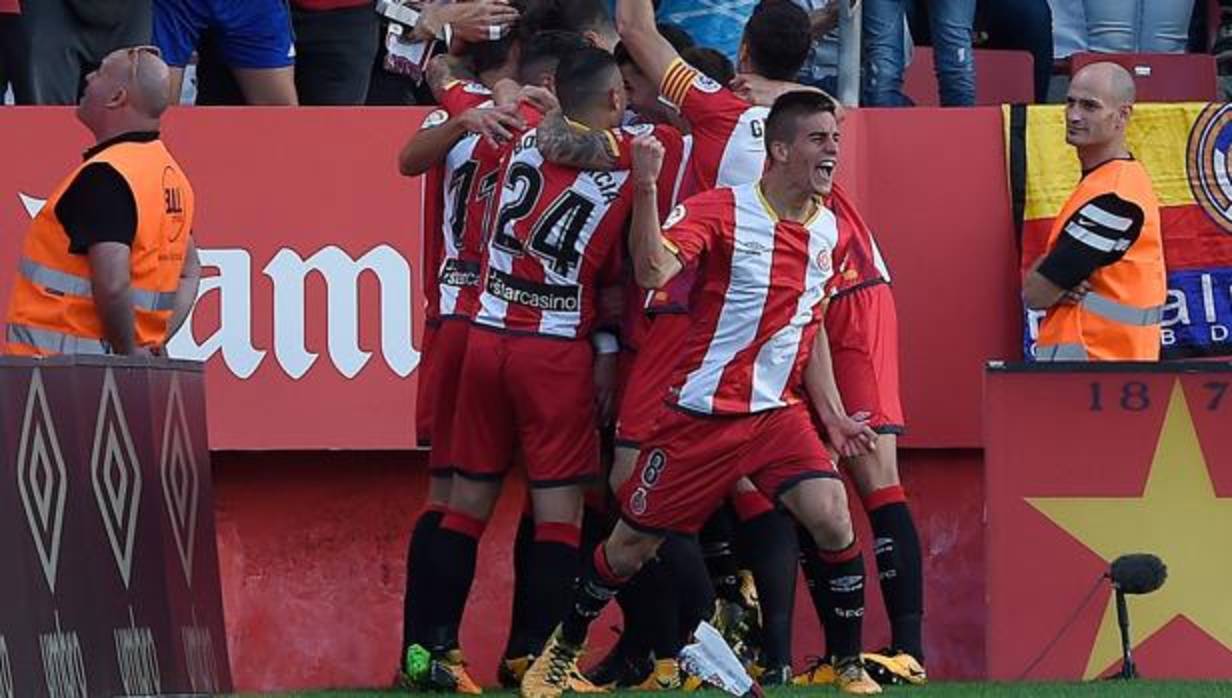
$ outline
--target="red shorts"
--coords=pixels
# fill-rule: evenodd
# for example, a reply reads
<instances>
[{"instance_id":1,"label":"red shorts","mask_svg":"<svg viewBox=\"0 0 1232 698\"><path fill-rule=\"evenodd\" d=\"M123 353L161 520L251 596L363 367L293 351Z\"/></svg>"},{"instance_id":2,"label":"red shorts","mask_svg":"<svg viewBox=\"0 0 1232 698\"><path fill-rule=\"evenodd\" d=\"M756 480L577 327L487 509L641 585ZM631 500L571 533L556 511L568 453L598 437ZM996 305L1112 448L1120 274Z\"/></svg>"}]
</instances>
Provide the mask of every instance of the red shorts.
<instances>
[{"instance_id":1,"label":"red shorts","mask_svg":"<svg viewBox=\"0 0 1232 698\"><path fill-rule=\"evenodd\" d=\"M700 416L669 407L662 410L641 451L636 468L619 493L622 516L635 529L656 532L696 533L730 493L741 476L748 476L761 492L774 499L804 479L838 476L834 463L812 424L807 405L799 404L744 416Z\"/></svg>"},{"instance_id":2,"label":"red shorts","mask_svg":"<svg viewBox=\"0 0 1232 698\"><path fill-rule=\"evenodd\" d=\"M445 476L451 473L455 465L452 448L454 418L466 349L471 323L464 317L443 318L433 340L433 368L435 386L430 396L433 436L429 458L429 472L435 476Z\"/></svg>"},{"instance_id":3,"label":"red shorts","mask_svg":"<svg viewBox=\"0 0 1232 698\"><path fill-rule=\"evenodd\" d=\"M592 349L589 341L503 334L474 324L468 336L455 412L457 425L451 442L455 474L477 479L498 479L509 469L513 452L519 445L531 486L552 487L589 481L599 476L600 469Z\"/></svg>"},{"instance_id":4,"label":"red shorts","mask_svg":"<svg viewBox=\"0 0 1232 698\"><path fill-rule=\"evenodd\" d=\"M430 447L432 440L432 417L433 397L436 388L434 364L436 355L433 349L435 336L439 326L435 323L424 323L420 352L421 358L417 371L417 387L415 409L415 429L417 446L423 448Z\"/></svg>"},{"instance_id":5,"label":"red shorts","mask_svg":"<svg viewBox=\"0 0 1232 698\"><path fill-rule=\"evenodd\" d=\"M657 314L637 353L631 373L619 404L615 438L617 446L637 448L644 441L661 410L665 409L664 400L669 389L681 343L691 328L689 315L681 313Z\"/></svg>"},{"instance_id":6,"label":"red shorts","mask_svg":"<svg viewBox=\"0 0 1232 698\"><path fill-rule=\"evenodd\" d=\"M864 411L870 414L870 425L879 433L903 433L905 425L899 392L898 325L894 300L889 283L875 283L838 296L831 301L825 316L825 325L829 341L835 377L844 406L849 413Z\"/></svg>"}]
</instances>

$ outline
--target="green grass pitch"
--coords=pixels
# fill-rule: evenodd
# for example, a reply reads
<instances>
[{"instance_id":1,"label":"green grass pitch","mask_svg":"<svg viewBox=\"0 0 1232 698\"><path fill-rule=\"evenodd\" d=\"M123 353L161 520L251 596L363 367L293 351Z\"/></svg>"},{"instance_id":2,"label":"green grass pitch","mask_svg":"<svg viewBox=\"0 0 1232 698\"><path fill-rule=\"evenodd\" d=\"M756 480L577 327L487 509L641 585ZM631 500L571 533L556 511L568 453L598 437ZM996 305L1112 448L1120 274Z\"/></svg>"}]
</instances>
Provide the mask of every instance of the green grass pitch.
<instances>
[{"instance_id":1,"label":"green grass pitch","mask_svg":"<svg viewBox=\"0 0 1232 698\"><path fill-rule=\"evenodd\" d=\"M1028 683L1006 684L984 683L936 683L923 687L893 687L886 690L885 695L900 698L915 696L926 698L1181 698L1232 697L1232 682L1169 682L1140 680L1131 682L1105 681L1082 683ZM449 694L410 694L391 691L339 691L285 694L279 694L284 698L392 698L399 695L408 698L448 698ZM781 696L785 698L836 698L842 695L836 689L825 687L806 688L778 688L766 690L767 696ZM726 694L716 691L646 693L620 690L614 696L633 698L723 698ZM484 695L494 698L517 698L514 692L487 691Z\"/></svg>"}]
</instances>

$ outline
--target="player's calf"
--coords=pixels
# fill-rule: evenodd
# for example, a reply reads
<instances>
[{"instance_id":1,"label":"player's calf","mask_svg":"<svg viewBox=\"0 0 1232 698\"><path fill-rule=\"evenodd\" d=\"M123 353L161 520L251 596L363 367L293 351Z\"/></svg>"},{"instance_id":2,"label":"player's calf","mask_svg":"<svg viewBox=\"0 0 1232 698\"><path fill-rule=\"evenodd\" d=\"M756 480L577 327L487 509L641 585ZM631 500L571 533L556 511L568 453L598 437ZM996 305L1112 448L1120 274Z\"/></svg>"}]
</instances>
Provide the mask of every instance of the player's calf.
<instances>
[{"instance_id":1,"label":"player's calf","mask_svg":"<svg viewBox=\"0 0 1232 698\"><path fill-rule=\"evenodd\" d=\"M860 657L862 646L862 622L864 614L865 579L863 558L851 524L844 486L837 477L808 479L795 485L782 496L783 502L797 519L808 531L817 545L821 566L820 571L825 587L824 606L815 609L825 628L827 651L834 659L834 664L838 671L840 690L851 693L874 693L879 691L864 670Z\"/></svg>"}]
</instances>

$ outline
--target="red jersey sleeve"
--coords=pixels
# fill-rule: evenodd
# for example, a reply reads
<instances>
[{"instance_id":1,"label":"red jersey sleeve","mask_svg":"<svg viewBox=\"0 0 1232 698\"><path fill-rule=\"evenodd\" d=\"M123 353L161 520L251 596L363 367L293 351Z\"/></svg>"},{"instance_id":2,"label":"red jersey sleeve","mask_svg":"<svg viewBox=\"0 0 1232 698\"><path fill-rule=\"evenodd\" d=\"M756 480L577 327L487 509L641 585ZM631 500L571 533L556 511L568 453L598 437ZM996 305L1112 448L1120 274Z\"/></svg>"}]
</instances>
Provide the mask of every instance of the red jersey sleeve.
<instances>
[{"instance_id":1,"label":"red jersey sleeve","mask_svg":"<svg viewBox=\"0 0 1232 698\"><path fill-rule=\"evenodd\" d=\"M690 125L695 139L719 138L725 140L741 117L750 108L750 104L678 57L669 67L660 86L660 93L681 112Z\"/></svg>"},{"instance_id":2,"label":"red jersey sleeve","mask_svg":"<svg viewBox=\"0 0 1232 698\"><path fill-rule=\"evenodd\" d=\"M712 248L724 227L724 221L731 216L732 202L729 188L709 191L690 198L672 210L663 225L663 235L666 246L677 256L685 267L689 267L706 251Z\"/></svg>"},{"instance_id":3,"label":"red jersey sleeve","mask_svg":"<svg viewBox=\"0 0 1232 698\"><path fill-rule=\"evenodd\" d=\"M454 81L446 86L440 99L440 106L453 118L470 109L481 106L490 101L492 97L491 91L481 84L467 81Z\"/></svg>"}]
</instances>

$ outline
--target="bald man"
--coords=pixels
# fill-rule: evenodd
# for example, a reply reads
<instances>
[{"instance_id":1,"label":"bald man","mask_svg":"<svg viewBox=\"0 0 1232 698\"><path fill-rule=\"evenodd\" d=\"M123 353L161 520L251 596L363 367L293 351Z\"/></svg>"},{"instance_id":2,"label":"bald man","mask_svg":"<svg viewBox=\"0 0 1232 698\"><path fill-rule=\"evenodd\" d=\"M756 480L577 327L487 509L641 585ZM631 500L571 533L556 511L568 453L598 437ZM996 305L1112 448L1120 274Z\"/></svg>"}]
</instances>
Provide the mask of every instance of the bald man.
<instances>
[{"instance_id":1,"label":"bald man","mask_svg":"<svg viewBox=\"0 0 1232 698\"><path fill-rule=\"evenodd\" d=\"M84 152L84 161L55 189L28 229L7 317L4 353L33 356L64 354L112 354L135 355L157 353L185 319L195 299L201 270L191 235L194 206L194 193L183 171L159 139L160 120L170 101L170 72L155 47L137 47L113 51L87 79L86 88L77 109L78 119L95 135L95 145Z\"/></svg>"},{"instance_id":2,"label":"bald man","mask_svg":"<svg viewBox=\"0 0 1232 698\"><path fill-rule=\"evenodd\" d=\"M1022 283L1026 307L1045 311L1035 351L1035 359L1050 361L1124 360L1159 360L1160 321L1167 291L1158 201L1148 174L1126 147L1126 130L1132 114L1135 92L1132 76L1119 64L1103 62L1088 65L1074 75L1066 99L1066 142L1075 147L1082 169L1082 179L1054 220L1045 254L1033 264Z\"/></svg>"}]
</instances>

